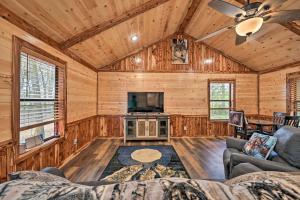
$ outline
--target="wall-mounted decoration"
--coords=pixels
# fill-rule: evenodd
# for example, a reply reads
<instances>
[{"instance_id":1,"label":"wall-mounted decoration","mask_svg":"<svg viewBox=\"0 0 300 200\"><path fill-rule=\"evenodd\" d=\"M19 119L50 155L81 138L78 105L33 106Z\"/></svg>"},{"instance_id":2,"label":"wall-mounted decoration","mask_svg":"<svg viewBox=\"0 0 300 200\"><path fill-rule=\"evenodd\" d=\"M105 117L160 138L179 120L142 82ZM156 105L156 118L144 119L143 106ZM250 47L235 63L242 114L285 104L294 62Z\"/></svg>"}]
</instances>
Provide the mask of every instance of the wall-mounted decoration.
<instances>
[{"instance_id":1,"label":"wall-mounted decoration","mask_svg":"<svg viewBox=\"0 0 300 200\"><path fill-rule=\"evenodd\" d=\"M188 64L188 43L187 39L172 39L172 64Z\"/></svg>"},{"instance_id":2,"label":"wall-mounted decoration","mask_svg":"<svg viewBox=\"0 0 300 200\"><path fill-rule=\"evenodd\" d=\"M229 115L229 119L228 124L234 126L239 127L243 127L243 121L244 113L239 111L230 111Z\"/></svg>"}]
</instances>

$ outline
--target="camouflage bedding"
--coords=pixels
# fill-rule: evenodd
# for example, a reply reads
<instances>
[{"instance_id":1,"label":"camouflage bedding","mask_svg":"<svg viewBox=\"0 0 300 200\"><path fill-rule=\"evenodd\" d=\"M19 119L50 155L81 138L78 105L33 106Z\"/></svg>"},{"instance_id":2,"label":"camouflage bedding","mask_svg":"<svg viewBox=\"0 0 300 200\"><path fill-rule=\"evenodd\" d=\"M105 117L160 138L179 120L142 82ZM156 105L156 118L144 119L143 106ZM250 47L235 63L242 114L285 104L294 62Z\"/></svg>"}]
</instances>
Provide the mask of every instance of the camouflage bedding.
<instances>
[{"instance_id":1,"label":"camouflage bedding","mask_svg":"<svg viewBox=\"0 0 300 200\"><path fill-rule=\"evenodd\" d=\"M94 187L75 184L65 179L52 175L40 172L29 172L24 171L18 173L20 179L0 184L0 199L5 199L9 200L16 199L37 199L41 200L46 199L121 199L152 199L156 200L165 199L220 199L224 200L229 199L241 199L245 200L250 199L300 199L300 173L259 172L248 175L241 176L223 183L211 181L179 178L170 178L156 179L148 181L134 181L121 184L114 184Z\"/></svg>"}]
</instances>

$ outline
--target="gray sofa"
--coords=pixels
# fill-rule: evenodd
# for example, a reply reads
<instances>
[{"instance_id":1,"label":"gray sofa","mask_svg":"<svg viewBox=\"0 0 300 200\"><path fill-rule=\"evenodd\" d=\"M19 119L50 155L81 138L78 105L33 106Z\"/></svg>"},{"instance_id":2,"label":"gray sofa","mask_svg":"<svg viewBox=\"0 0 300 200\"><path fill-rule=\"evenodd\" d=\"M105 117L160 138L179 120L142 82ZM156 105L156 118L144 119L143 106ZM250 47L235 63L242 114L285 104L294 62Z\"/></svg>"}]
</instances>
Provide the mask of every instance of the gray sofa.
<instances>
[{"instance_id":1,"label":"gray sofa","mask_svg":"<svg viewBox=\"0 0 300 200\"><path fill-rule=\"evenodd\" d=\"M247 155L242 152L243 147L247 141L242 139L234 138L227 138L226 141L227 148L225 150L223 154L223 159L225 175L226 179L231 178L248 173L262 171L270 171L291 172L300 171L300 128L297 128L289 126L284 126L275 132L274 136L277 137L277 142L274 150L267 160L260 159Z\"/></svg>"}]
</instances>

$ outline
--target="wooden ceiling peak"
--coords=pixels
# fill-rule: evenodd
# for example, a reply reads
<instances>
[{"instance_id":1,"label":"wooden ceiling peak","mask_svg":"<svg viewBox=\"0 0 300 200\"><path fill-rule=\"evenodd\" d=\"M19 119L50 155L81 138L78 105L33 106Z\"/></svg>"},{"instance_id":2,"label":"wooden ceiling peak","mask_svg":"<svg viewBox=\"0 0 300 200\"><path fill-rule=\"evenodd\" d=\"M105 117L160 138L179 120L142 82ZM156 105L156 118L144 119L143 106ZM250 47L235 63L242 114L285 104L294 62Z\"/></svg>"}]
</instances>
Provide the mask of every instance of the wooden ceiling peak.
<instances>
[{"instance_id":1,"label":"wooden ceiling peak","mask_svg":"<svg viewBox=\"0 0 300 200\"><path fill-rule=\"evenodd\" d=\"M70 57L78 62L94 71L97 71L96 67L92 65L70 51L68 50L62 50L59 45L60 44L45 34L34 26L28 23L24 20L9 10L1 4L0 5L0 17L1 17L6 20L38 39L42 41L66 55Z\"/></svg>"},{"instance_id":2,"label":"wooden ceiling peak","mask_svg":"<svg viewBox=\"0 0 300 200\"><path fill-rule=\"evenodd\" d=\"M171 0L150 0L145 3L124 13L123 14L112 19L104 22L91 28L87 29L87 30L80 33L61 43L60 44L60 48L65 49L66 49L73 46L78 43L82 42L111 28L119 24L139 15L145 12L161 5Z\"/></svg>"},{"instance_id":3,"label":"wooden ceiling peak","mask_svg":"<svg viewBox=\"0 0 300 200\"><path fill-rule=\"evenodd\" d=\"M192 0L187 12L184 18L177 31L178 35L179 34L185 33L184 32L190 21L194 15L197 9L202 1L203 0Z\"/></svg>"}]
</instances>

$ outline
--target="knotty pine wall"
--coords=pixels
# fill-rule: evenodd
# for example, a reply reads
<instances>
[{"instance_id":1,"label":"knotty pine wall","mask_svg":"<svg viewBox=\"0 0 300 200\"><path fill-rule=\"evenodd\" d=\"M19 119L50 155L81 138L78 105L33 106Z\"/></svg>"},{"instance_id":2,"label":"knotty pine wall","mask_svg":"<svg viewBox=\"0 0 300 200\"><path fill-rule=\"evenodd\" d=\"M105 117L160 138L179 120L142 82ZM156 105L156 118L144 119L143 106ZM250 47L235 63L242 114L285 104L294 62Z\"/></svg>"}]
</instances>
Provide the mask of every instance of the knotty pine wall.
<instances>
[{"instance_id":1,"label":"knotty pine wall","mask_svg":"<svg viewBox=\"0 0 300 200\"><path fill-rule=\"evenodd\" d=\"M100 136L108 137L115 136L123 136L123 116L127 111L127 92L133 91L140 92L164 92L164 104L165 112L171 115L171 136L176 137L181 137L188 136L192 137L205 136L218 136L231 135L232 133L227 131L227 122L210 122L208 119L208 79L232 79L236 81L236 108L244 110L249 115L257 115L257 74L213 74L191 73L144 73L122 72L100 72L98 75L98 95L99 132Z\"/></svg>"},{"instance_id":2,"label":"knotty pine wall","mask_svg":"<svg viewBox=\"0 0 300 200\"><path fill-rule=\"evenodd\" d=\"M6 180L9 172L20 170L37 170L49 166L60 166L63 162L90 142L96 137L97 109L96 111L97 93L97 73L77 62L48 45L36 39L27 33L1 18L0 19L0 125L0 182ZM64 137L58 139L52 140L45 144L17 157L15 153L14 141L12 139L11 114L12 76L12 38L14 35L30 43L67 62L67 130ZM74 139L78 141L74 145Z\"/></svg>"},{"instance_id":3,"label":"knotty pine wall","mask_svg":"<svg viewBox=\"0 0 300 200\"><path fill-rule=\"evenodd\" d=\"M232 79L236 81L236 108L244 110L247 114L252 116L257 115L258 111L258 75L246 66L239 63L228 57L222 53L202 43L195 43L193 38L187 35L183 35L188 41L189 64L173 65L171 62L171 39L178 36L173 35L135 53L117 62L100 69L98 75L98 124L99 136L108 137L118 137L123 135L123 116L127 111L127 92L134 91L144 92L145 91L159 91L165 93L165 112L171 115L171 137L191 137L208 136L231 135L226 122L212 122L208 120L208 79ZM143 60L141 64L136 64L132 61L134 56L139 56ZM211 63L206 63L208 59L214 61Z\"/></svg>"},{"instance_id":4,"label":"knotty pine wall","mask_svg":"<svg viewBox=\"0 0 300 200\"><path fill-rule=\"evenodd\" d=\"M261 74L259 77L259 114L263 116L272 116L274 111L275 112L286 112L286 77L287 74L300 71L300 66L296 66L296 67L289 68L264 74Z\"/></svg>"},{"instance_id":5,"label":"knotty pine wall","mask_svg":"<svg viewBox=\"0 0 300 200\"><path fill-rule=\"evenodd\" d=\"M67 121L68 123L96 115L97 83L97 73L91 70L44 43L34 38L25 32L1 18L0 21L0 73L0 119L1 123L0 130L0 142L8 140L12 138L11 129L11 105L12 71L12 37L14 35L36 46L45 50L49 53L62 59L67 62Z\"/></svg>"},{"instance_id":6,"label":"knotty pine wall","mask_svg":"<svg viewBox=\"0 0 300 200\"><path fill-rule=\"evenodd\" d=\"M171 54L171 41L173 38L177 38L177 35L172 35L148 47L144 48L138 52L132 55L126 57L110 65L105 66L100 68L99 71L114 72L148 72L175 73L173 72L182 73L192 73L196 72L207 73L253 73L255 72L246 66L235 61L233 59L229 58L222 53L202 43L196 43L194 38L188 35L182 35L188 42L188 54L189 64L179 64L173 65L171 59L172 55ZM138 56L143 59L141 64L135 64L133 61L133 56ZM211 63L206 63L208 59L214 62Z\"/></svg>"},{"instance_id":7,"label":"knotty pine wall","mask_svg":"<svg viewBox=\"0 0 300 200\"><path fill-rule=\"evenodd\" d=\"M208 116L208 79L221 79L225 80L231 79L236 81L236 109L243 109L248 114L257 114L257 74L213 74L191 73L142 73L120 72L100 72L98 76L98 95L98 115L124 115L127 111L127 93L131 91L134 92L164 92L164 108L166 113L173 115L193 115Z\"/></svg>"}]
</instances>

